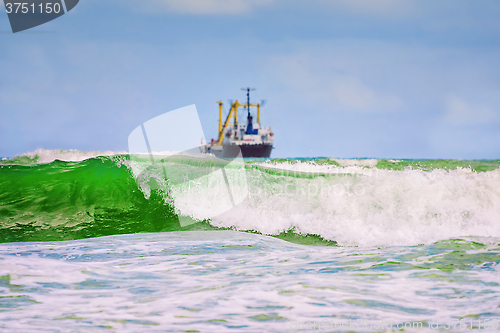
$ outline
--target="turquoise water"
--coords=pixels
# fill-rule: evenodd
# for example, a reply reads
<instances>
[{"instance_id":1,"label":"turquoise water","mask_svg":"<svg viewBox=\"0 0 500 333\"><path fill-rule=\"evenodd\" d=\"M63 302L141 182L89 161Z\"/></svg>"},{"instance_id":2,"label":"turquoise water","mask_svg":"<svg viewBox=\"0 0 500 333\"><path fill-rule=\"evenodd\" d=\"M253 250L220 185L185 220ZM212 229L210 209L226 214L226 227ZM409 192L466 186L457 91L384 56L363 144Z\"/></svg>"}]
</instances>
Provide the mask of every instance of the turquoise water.
<instances>
[{"instance_id":1,"label":"turquoise water","mask_svg":"<svg viewBox=\"0 0 500 333\"><path fill-rule=\"evenodd\" d=\"M476 330L493 332L500 330L500 161L336 159L320 158L310 160L292 159L246 161L245 166L247 196L243 202L215 217L204 202L211 190L202 186L190 191L152 185L163 182L161 171L152 168L145 179L134 177L134 161L126 154L67 151L39 151L2 162L0 173L0 328L5 331L85 332L90 331L227 332L352 331L358 332L415 331L458 332ZM180 214L191 217L192 224L181 225Z\"/></svg>"}]
</instances>

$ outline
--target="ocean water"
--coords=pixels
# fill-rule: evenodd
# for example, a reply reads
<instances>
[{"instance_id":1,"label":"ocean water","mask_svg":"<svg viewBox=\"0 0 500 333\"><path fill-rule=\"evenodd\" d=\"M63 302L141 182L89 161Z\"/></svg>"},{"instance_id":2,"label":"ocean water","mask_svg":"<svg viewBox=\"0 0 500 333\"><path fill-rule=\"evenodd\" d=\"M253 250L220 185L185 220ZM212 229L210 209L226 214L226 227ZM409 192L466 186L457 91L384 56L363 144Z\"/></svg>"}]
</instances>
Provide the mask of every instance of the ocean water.
<instances>
[{"instance_id":1,"label":"ocean water","mask_svg":"<svg viewBox=\"0 0 500 333\"><path fill-rule=\"evenodd\" d=\"M0 330L7 332L91 332L95 331L210 332L282 332L305 331L346 332L428 332L500 331L500 161L340 159L331 158L254 160L245 161L246 186L232 180L234 195L246 196L242 202L220 214L211 213L211 190L205 183L189 188L177 187L158 169L150 168L138 178L134 171L147 163L133 159L124 152L39 151L0 161ZM178 216L189 216L193 223L185 225ZM199 166L187 165L190 170Z\"/></svg>"}]
</instances>

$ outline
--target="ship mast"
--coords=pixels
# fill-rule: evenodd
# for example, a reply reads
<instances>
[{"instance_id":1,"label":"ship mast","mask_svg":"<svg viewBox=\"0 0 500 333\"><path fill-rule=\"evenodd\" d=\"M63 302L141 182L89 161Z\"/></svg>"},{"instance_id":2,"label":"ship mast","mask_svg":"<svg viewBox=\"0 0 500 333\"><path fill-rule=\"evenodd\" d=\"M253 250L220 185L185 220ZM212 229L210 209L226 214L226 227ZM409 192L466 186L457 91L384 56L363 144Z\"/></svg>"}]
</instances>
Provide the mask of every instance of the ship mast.
<instances>
[{"instance_id":1,"label":"ship mast","mask_svg":"<svg viewBox=\"0 0 500 333\"><path fill-rule=\"evenodd\" d=\"M256 89L252 88L246 87L248 88L243 88L240 90L247 91L247 107L248 115L250 115L250 91L256 91L254 90Z\"/></svg>"}]
</instances>

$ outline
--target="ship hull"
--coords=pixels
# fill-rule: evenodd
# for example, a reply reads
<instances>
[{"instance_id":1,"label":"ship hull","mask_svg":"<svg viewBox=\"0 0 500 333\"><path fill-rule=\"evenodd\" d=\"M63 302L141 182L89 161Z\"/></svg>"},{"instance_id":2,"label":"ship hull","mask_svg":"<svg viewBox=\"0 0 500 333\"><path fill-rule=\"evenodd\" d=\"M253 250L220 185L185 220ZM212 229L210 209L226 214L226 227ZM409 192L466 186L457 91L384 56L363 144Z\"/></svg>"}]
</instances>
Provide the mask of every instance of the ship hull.
<instances>
[{"instance_id":1,"label":"ship hull","mask_svg":"<svg viewBox=\"0 0 500 333\"><path fill-rule=\"evenodd\" d=\"M233 158L240 155L240 150L243 157L262 157L266 158L270 157L272 150L273 146L270 144L246 144L238 145L224 144L222 150L214 150L212 151L217 157L222 158Z\"/></svg>"}]
</instances>

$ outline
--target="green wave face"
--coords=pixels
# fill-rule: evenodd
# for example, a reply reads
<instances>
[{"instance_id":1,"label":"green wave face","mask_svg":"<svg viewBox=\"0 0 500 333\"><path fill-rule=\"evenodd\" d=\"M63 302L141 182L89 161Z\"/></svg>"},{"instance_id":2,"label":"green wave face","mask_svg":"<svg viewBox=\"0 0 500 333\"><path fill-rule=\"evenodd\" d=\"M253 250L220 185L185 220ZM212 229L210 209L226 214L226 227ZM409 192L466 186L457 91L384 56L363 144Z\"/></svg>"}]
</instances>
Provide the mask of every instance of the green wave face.
<instances>
[{"instance_id":1,"label":"green wave face","mask_svg":"<svg viewBox=\"0 0 500 333\"><path fill-rule=\"evenodd\" d=\"M172 205L168 203L167 195L159 190L152 190L149 199L145 197L126 166L111 158L94 158L79 162L67 162L55 161L49 164L35 165L0 165L0 241L5 242L67 240L130 233L180 230L180 226Z\"/></svg>"}]
</instances>

